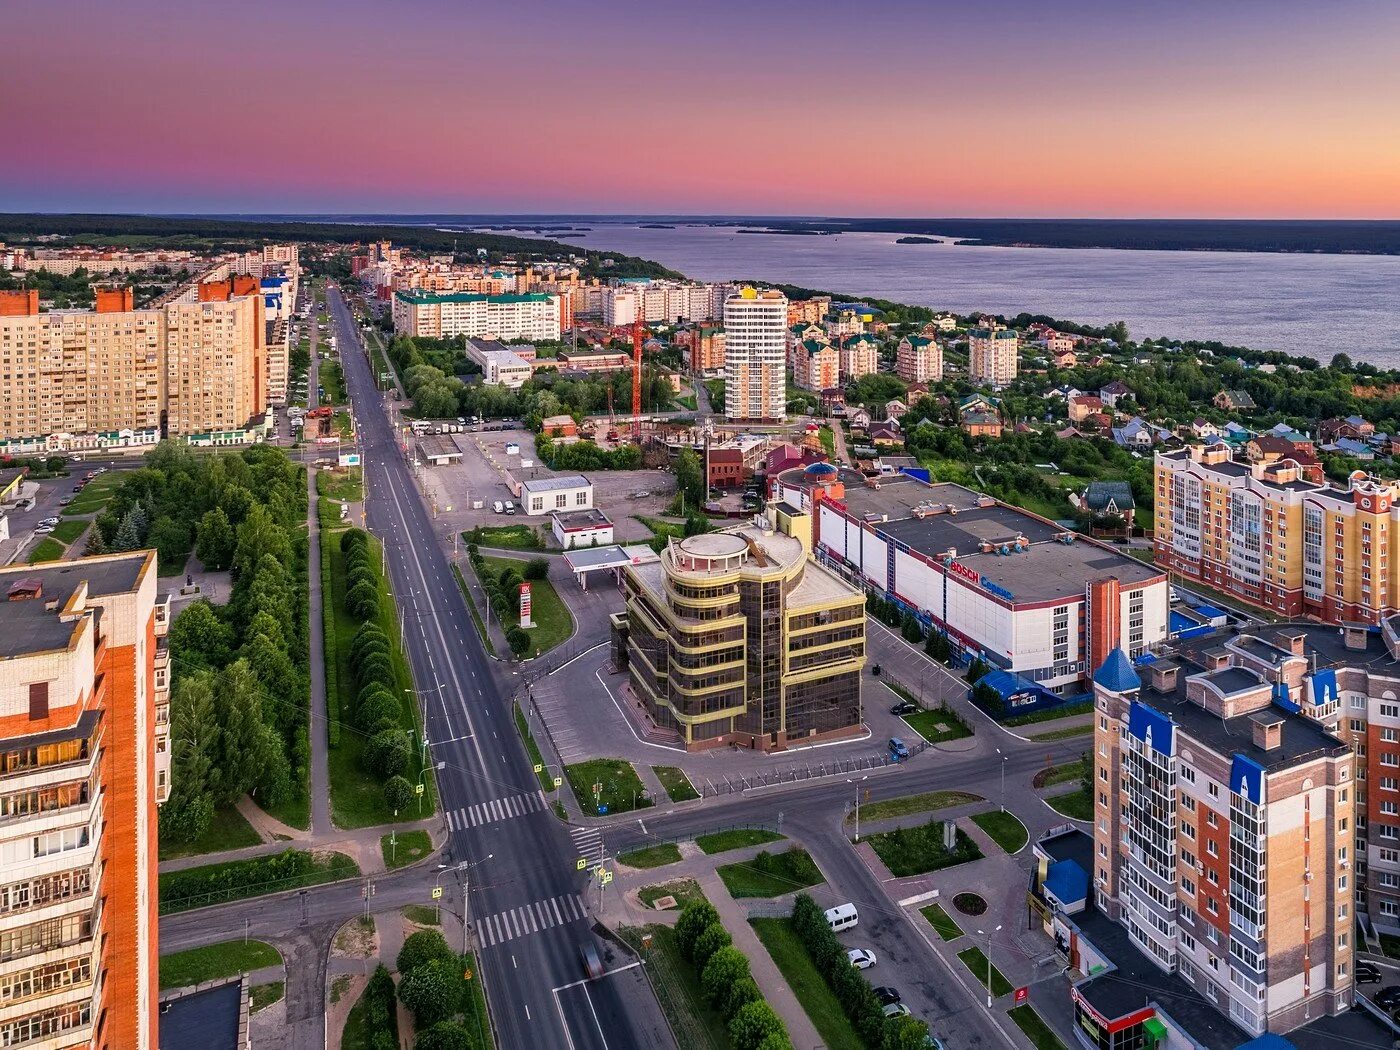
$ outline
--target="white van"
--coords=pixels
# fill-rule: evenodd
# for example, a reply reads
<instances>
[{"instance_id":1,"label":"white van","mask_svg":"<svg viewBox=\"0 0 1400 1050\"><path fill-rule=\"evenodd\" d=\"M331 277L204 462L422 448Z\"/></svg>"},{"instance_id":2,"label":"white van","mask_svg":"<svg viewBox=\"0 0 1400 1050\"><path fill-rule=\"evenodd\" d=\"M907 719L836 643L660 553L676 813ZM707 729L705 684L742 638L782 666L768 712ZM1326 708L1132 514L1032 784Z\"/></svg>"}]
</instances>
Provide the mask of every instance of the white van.
<instances>
[{"instance_id":1,"label":"white van","mask_svg":"<svg viewBox=\"0 0 1400 1050\"><path fill-rule=\"evenodd\" d=\"M503 503L498 500L493 502L493 513L500 514L504 511Z\"/></svg>"},{"instance_id":2,"label":"white van","mask_svg":"<svg viewBox=\"0 0 1400 1050\"><path fill-rule=\"evenodd\" d=\"M855 905L851 903L846 903L826 910L824 914L829 926L833 932L840 932L858 924L858 914Z\"/></svg>"}]
</instances>

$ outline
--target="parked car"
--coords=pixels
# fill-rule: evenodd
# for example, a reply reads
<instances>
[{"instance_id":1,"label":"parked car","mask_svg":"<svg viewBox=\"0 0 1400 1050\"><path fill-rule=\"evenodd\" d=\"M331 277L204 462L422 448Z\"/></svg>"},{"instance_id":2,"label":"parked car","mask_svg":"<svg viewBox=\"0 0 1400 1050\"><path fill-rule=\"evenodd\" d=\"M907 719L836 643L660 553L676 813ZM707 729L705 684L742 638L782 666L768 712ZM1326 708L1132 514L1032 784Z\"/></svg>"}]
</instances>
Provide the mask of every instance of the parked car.
<instances>
[{"instance_id":1,"label":"parked car","mask_svg":"<svg viewBox=\"0 0 1400 1050\"><path fill-rule=\"evenodd\" d=\"M888 745L889 755L896 761L900 761L910 758L910 753L907 747L904 743L901 738L895 737L889 740Z\"/></svg>"},{"instance_id":2,"label":"parked car","mask_svg":"<svg viewBox=\"0 0 1400 1050\"><path fill-rule=\"evenodd\" d=\"M882 1012L883 1017L887 1019L897 1017L910 1016L911 1012L908 1007L901 1002L895 1002L887 1005L883 1007Z\"/></svg>"},{"instance_id":3,"label":"parked car","mask_svg":"<svg viewBox=\"0 0 1400 1050\"><path fill-rule=\"evenodd\" d=\"M1379 983L1382 979L1382 975L1378 966L1368 961L1361 960L1354 963L1354 982L1360 984Z\"/></svg>"},{"instance_id":4,"label":"parked car","mask_svg":"<svg viewBox=\"0 0 1400 1050\"><path fill-rule=\"evenodd\" d=\"M881 664L875 664L871 666L871 673L873 677L879 677L881 674Z\"/></svg>"},{"instance_id":5,"label":"parked car","mask_svg":"<svg viewBox=\"0 0 1400 1050\"><path fill-rule=\"evenodd\" d=\"M52 525L39 525L34 530L35 535L46 535L53 532L56 527Z\"/></svg>"},{"instance_id":6,"label":"parked car","mask_svg":"<svg viewBox=\"0 0 1400 1050\"><path fill-rule=\"evenodd\" d=\"M73 497L71 496L65 496L59 499L58 505L63 506L67 506L73 502Z\"/></svg>"},{"instance_id":7,"label":"parked car","mask_svg":"<svg viewBox=\"0 0 1400 1050\"><path fill-rule=\"evenodd\" d=\"M919 706L914 702L907 700L902 700L891 707L891 714L900 716L914 713L920 710Z\"/></svg>"},{"instance_id":8,"label":"parked car","mask_svg":"<svg viewBox=\"0 0 1400 1050\"><path fill-rule=\"evenodd\" d=\"M847 956L852 966L861 970L870 968L876 965L877 961L875 954L868 949L856 948L848 951Z\"/></svg>"},{"instance_id":9,"label":"parked car","mask_svg":"<svg viewBox=\"0 0 1400 1050\"><path fill-rule=\"evenodd\" d=\"M1169 603L1173 605L1180 603L1181 597L1178 591L1173 587L1169 587Z\"/></svg>"},{"instance_id":10,"label":"parked car","mask_svg":"<svg viewBox=\"0 0 1400 1050\"><path fill-rule=\"evenodd\" d=\"M57 525L61 519L56 516L52 516L43 519L38 523L41 525Z\"/></svg>"},{"instance_id":11,"label":"parked car","mask_svg":"<svg viewBox=\"0 0 1400 1050\"><path fill-rule=\"evenodd\" d=\"M1400 986L1390 985L1376 993L1372 998L1373 1003L1380 1008L1388 1010L1400 1007Z\"/></svg>"},{"instance_id":12,"label":"parked car","mask_svg":"<svg viewBox=\"0 0 1400 1050\"><path fill-rule=\"evenodd\" d=\"M882 986L873 989L875 995L882 1007L901 1001L901 995L897 990L889 986Z\"/></svg>"},{"instance_id":13,"label":"parked car","mask_svg":"<svg viewBox=\"0 0 1400 1050\"><path fill-rule=\"evenodd\" d=\"M85 482L80 482L74 486L72 490L75 493L81 492L84 487Z\"/></svg>"}]
</instances>

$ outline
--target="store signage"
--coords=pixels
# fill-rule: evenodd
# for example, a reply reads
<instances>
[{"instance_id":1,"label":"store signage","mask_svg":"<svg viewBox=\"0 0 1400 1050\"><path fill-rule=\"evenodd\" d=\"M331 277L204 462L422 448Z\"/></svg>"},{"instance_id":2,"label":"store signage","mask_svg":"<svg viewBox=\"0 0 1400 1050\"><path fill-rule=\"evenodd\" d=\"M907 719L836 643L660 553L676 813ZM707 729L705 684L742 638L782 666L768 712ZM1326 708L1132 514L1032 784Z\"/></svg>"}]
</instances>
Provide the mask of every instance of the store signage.
<instances>
[{"instance_id":1,"label":"store signage","mask_svg":"<svg viewBox=\"0 0 1400 1050\"><path fill-rule=\"evenodd\" d=\"M980 574L973 569L955 561L949 563L949 567L952 574L975 584L981 584L982 580Z\"/></svg>"},{"instance_id":2,"label":"store signage","mask_svg":"<svg viewBox=\"0 0 1400 1050\"><path fill-rule=\"evenodd\" d=\"M531 619L531 583L523 582L520 586L519 608L520 612L519 618L521 627L527 629L533 626Z\"/></svg>"}]
</instances>

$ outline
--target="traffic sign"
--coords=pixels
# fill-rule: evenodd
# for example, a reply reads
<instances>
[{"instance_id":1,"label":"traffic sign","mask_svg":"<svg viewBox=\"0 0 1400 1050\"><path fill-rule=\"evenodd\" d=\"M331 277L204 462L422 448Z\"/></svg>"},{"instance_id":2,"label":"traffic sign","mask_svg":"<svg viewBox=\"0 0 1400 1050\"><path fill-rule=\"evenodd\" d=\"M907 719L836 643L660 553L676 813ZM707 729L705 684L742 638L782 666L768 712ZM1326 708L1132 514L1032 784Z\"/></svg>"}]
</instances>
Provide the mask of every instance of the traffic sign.
<instances>
[{"instance_id":1,"label":"traffic sign","mask_svg":"<svg viewBox=\"0 0 1400 1050\"><path fill-rule=\"evenodd\" d=\"M415 794L420 795L424 794L424 785L420 783L415 786Z\"/></svg>"},{"instance_id":2,"label":"traffic sign","mask_svg":"<svg viewBox=\"0 0 1400 1050\"><path fill-rule=\"evenodd\" d=\"M443 890L441 886L435 886L432 891L432 899L437 900L442 898L443 894Z\"/></svg>"},{"instance_id":3,"label":"traffic sign","mask_svg":"<svg viewBox=\"0 0 1400 1050\"><path fill-rule=\"evenodd\" d=\"M1024 986L1015 989L1014 1000L1014 1004L1018 1005L1027 1001L1029 994L1029 986Z\"/></svg>"},{"instance_id":4,"label":"traffic sign","mask_svg":"<svg viewBox=\"0 0 1400 1050\"><path fill-rule=\"evenodd\" d=\"M577 861L577 870L582 871L586 869L587 865L587 859L581 856Z\"/></svg>"},{"instance_id":5,"label":"traffic sign","mask_svg":"<svg viewBox=\"0 0 1400 1050\"><path fill-rule=\"evenodd\" d=\"M556 789L560 788L562 785L562 777L557 776L553 778L553 784Z\"/></svg>"},{"instance_id":6,"label":"traffic sign","mask_svg":"<svg viewBox=\"0 0 1400 1050\"><path fill-rule=\"evenodd\" d=\"M605 870L601 872L601 882L605 885L609 883L613 880L613 872Z\"/></svg>"},{"instance_id":7,"label":"traffic sign","mask_svg":"<svg viewBox=\"0 0 1400 1050\"><path fill-rule=\"evenodd\" d=\"M539 763L534 764L534 771L537 775L542 772L544 767Z\"/></svg>"}]
</instances>

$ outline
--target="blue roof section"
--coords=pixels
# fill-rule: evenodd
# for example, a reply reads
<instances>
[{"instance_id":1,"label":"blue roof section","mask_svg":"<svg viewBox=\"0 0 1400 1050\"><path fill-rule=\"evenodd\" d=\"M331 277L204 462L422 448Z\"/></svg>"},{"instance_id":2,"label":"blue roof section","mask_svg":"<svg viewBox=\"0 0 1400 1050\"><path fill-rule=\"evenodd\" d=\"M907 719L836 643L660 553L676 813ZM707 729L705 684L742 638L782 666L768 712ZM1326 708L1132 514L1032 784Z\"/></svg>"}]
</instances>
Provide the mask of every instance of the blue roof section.
<instances>
[{"instance_id":1,"label":"blue roof section","mask_svg":"<svg viewBox=\"0 0 1400 1050\"><path fill-rule=\"evenodd\" d=\"M1121 648L1115 648L1094 675L1095 683L1112 692L1123 693L1141 689L1141 680L1133 669L1131 662Z\"/></svg>"},{"instance_id":2,"label":"blue roof section","mask_svg":"<svg viewBox=\"0 0 1400 1050\"><path fill-rule=\"evenodd\" d=\"M1286 1038L1275 1033L1265 1033L1239 1046L1236 1050L1296 1050L1295 1044Z\"/></svg>"},{"instance_id":3,"label":"blue roof section","mask_svg":"<svg viewBox=\"0 0 1400 1050\"><path fill-rule=\"evenodd\" d=\"M1259 763L1243 755L1237 753L1232 756L1230 783L1232 791L1258 805L1264 805L1264 785L1265 771Z\"/></svg>"},{"instance_id":4,"label":"blue roof section","mask_svg":"<svg viewBox=\"0 0 1400 1050\"><path fill-rule=\"evenodd\" d=\"M1318 706L1339 701L1339 689L1334 668L1324 668L1305 675L1305 681L1307 685L1307 696L1311 703Z\"/></svg>"},{"instance_id":5,"label":"blue roof section","mask_svg":"<svg viewBox=\"0 0 1400 1050\"><path fill-rule=\"evenodd\" d=\"M1134 701L1130 706L1128 724L1129 733L1135 738L1148 744L1159 754L1170 756L1174 750L1174 724L1168 716L1138 701Z\"/></svg>"},{"instance_id":6,"label":"blue roof section","mask_svg":"<svg viewBox=\"0 0 1400 1050\"><path fill-rule=\"evenodd\" d=\"M1298 714L1301 706L1292 699L1287 682L1275 682L1271 700L1275 706L1289 713Z\"/></svg>"},{"instance_id":7,"label":"blue roof section","mask_svg":"<svg viewBox=\"0 0 1400 1050\"><path fill-rule=\"evenodd\" d=\"M1073 860L1066 859L1057 861L1049 866L1043 885L1044 890L1053 896L1064 905L1069 905L1087 900L1089 884L1089 877L1080 864Z\"/></svg>"}]
</instances>

